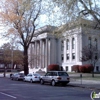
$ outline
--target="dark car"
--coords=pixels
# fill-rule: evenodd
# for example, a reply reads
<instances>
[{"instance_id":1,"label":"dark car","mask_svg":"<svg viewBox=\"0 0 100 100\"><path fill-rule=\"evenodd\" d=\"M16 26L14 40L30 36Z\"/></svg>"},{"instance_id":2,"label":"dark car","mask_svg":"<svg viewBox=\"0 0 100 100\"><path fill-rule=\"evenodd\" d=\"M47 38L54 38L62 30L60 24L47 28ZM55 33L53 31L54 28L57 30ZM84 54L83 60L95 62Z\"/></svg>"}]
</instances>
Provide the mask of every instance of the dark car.
<instances>
[{"instance_id":1,"label":"dark car","mask_svg":"<svg viewBox=\"0 0 100 100\"><path fill-rule=\"evenodd\" d=\"M49 83L53 86L54 86L59 83L61 83L63 85L67 85L70 81L70 79L68 73L64 71L50 71L48 72L43 76L40 77L40 82L41 84L48 83Z\"/></svg>"},{"instance_id":2,"label":"dark car","mask_svg":"<svg viewBox=\"0 0 100 100\"><path fill-rule=\"evenodd\" d=\"M23 80L25 75L23 74L25 73L16 73L12 74L10 78L13 80Z\"/></svg>"}]
</instances>

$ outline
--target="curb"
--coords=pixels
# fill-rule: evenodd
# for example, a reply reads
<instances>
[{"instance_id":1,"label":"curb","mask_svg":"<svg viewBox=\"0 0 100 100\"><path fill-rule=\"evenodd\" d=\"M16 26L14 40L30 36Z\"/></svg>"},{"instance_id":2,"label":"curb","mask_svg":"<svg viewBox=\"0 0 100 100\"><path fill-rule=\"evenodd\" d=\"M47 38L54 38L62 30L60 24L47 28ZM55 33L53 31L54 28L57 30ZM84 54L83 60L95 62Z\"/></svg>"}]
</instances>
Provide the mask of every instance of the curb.
<instances>
[{"instance_id":1,"label":"curb","mask_svg":"<svg viewBox=\"0 0 100 100\"><path fill-rule=\"evenodd\" d=\"M85 86L75 85L69 84L67 85L73 87L77 87L84 88L94 90L100 90L100 88L92 87Z\"/></svg>"}]
</instances>

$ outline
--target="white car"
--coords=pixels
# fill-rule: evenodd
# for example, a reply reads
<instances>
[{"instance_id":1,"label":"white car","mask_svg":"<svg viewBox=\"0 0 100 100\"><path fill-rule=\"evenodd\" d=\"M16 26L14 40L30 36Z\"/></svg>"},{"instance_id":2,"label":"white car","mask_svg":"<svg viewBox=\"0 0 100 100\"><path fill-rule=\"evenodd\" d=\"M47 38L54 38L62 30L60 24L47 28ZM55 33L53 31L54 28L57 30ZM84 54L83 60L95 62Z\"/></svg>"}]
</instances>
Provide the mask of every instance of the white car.
<instances>
[{"instance_id":1,"label":"white car","mask_svg":"<svg viewBox=\"0 0 100 100\"><path fill-rule=\"evenodd\" d=\"M29 73L28 75L24 77L24 81L27 81L32 83L35 82L39 82L40 80L40 74L36 73Z\"/></svg>"}]
</instances>

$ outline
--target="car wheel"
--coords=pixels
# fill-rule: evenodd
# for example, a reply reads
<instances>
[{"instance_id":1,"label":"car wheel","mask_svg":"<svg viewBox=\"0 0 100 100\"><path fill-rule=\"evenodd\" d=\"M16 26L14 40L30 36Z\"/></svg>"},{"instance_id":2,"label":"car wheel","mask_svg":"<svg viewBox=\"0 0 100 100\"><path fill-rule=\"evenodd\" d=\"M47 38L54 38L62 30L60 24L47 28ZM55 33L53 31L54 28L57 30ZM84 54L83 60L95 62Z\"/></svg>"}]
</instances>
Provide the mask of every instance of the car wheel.
<instances>
[{"instance_id":1,"label":"car wheel","mask_svg":"<svg viewBox=\"0 0 100 100\"><path fill-rule=\"evenodd\" d=\"M13 80L13 78L10 79Z\"/></svg>"},{"instance_id":2,"label":"car wheel","mask_svg":"<svg viewBox=\"0 0 100 100\"><path fill-rule=\"evenodd\" d=\"M25 78L23 80L25 83Z\"/></svg>"},{"instance_id":3,"label":"car wheel","mask_svg":"<svg viewBox=\"0 0 100 100\"><path fill-rule=\"evenodd\" d=\"M54 80L53 79L51 83L53 87L54 86L56 85L56 84Z\"/></svg>"},{"instance_id":4,"label":"car wheel","mask_svg":"<svg viewBox=\"0 0 100 100\"><path fill-rule=\"evenodd\" d=\"M40 82L43 86L44 82L41 78Z\"/></svg>"},{"instance_id":5,"label":"car wheel","mask_svg":"<svg viewBox=\"0 0 100 100\"><path fill-rule=\"evenodd\" d=\"M31 78L30 82L33 83L33 80Z\"/></svg>"},{"instance_id":6,"label":"car wheel","mask_svg":"<svg viewBox=\"0 0 100 100\"><path fill-rule=\"evenodd\" d=\"M16 78L17 81L20 81L18 80L20 79Z\"/></svg>"}]
</instances>

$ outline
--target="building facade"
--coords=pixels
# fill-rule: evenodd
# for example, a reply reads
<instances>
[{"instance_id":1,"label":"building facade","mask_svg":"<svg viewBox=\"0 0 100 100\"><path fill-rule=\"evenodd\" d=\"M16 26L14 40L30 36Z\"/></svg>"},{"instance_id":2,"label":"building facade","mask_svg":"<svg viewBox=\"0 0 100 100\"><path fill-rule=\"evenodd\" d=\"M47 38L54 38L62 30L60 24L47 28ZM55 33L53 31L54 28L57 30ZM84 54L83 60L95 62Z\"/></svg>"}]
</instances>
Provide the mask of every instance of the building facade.
<instances>
[{"instance_id":1,"label":"building facade","mask_svg":"<svg viewBox=\"0 0 100 100\"><path fill-rule=\"evenodd\" d=\"M95 22L87 20L81 19L71 22L63 26L64 27L66 28L66 31L62 31L59 38L57 36L53 34L54 30L58 30L58 31L62 29L62 26L57 28L56 28L52 26L48 26L48 25L36 31L36 33L40 33L41 34L34 38L33 39L31 43L28 51L29 55L29 68L31 68L34 72L39 71L47 71L47 66L51 64L57 64L63 67L64 70L71 72L72 70L72 66L74 65L78 65L89 64L89 62L84 62L80 59L82 56L82 49L86 46L91 44L97 46L98 50L100 50L100 45L99 47L100 41L100 28L98 27L95 28L96 25ZM95 65L95 71L100 71L100 62L98 59L98 61Z\"/></svg>"}]
</instances>

